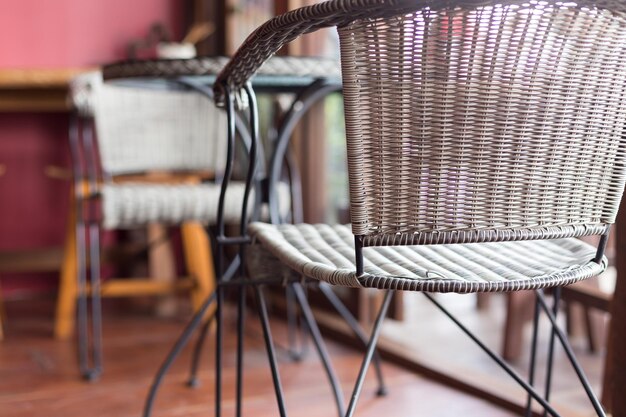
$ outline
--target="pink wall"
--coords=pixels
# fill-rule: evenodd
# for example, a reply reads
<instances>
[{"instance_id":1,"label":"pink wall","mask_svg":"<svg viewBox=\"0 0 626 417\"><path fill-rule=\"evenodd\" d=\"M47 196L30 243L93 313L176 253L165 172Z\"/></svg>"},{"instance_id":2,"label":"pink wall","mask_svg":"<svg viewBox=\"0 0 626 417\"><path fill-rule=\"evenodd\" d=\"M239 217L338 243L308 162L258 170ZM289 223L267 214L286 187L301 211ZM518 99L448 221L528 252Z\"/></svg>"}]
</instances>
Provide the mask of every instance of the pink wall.
<instances>
[{"instance_id":1,"label":"pink wall","mask_svg":"<svg viewBox=\"0 0 626 417\"><path fill-rule=\"evenodd\" d=\"M48 178L44 173L46 165L69 166L69 154L67 142L67 117L55 114L38 114L34 113L6 114L0 113L0 162L7 167L6 173L0 179L0 250L53 246L59 243L59 236L63 234L69 197L69 181Z\"/></svg>"},{"instance_id":2,"label":"pink wall","mask_svg":"<svg viewBox=\"0 0 626 417\"><path fill-rule=\"evenodd\" d=\"M145 37L152 23L163 22L176 39L181 39L187 2L183 0L0 0L0 68L44 68L89 67L124 58L128 41ZM61 113L0 113L0 163L7 166L6 174L0 178L0 250L23 249L63 245L69 195L67 182L49 178L44 175L44 168L49 165L69 166L67 138L68 115ZM5 297L25 290L37 288L55 289L57 273L41 274L1 275L0 280Z\"/></svg>"},{"instance_id":3,"label":"pink wall","mask_svg":"<svg viewBox=\"0 0 626 417\"><path fill-rule=\"evenodd\" d=\"M33 113L9 114L0 113L0 163L7 167L5 175L0 178L0 251L5 251L52 247L62 245L66 222L69 199L69 185L67 181L50 179L44 175L44 170L47 165L68 166L69 162L67 147L67 117L56 114L37 114ZM0 279L4 298L30 293L34 290L52 290L56 288L57 273L42 273L1 274Z\"/></svg>"},{"instance_id":4,"label":"pink wall","mask_svg":"<svg viewBox=\"0 0 626 417\"><path fill-rule=\"evenodd\" d=\"M96 65L109 61L124 58L126 46L129 40L144 37L153 22L162 21L178 40L181 36L186 2L182 0L0 0L0 67L70 67Z\"/></svg>"}]
</instances>

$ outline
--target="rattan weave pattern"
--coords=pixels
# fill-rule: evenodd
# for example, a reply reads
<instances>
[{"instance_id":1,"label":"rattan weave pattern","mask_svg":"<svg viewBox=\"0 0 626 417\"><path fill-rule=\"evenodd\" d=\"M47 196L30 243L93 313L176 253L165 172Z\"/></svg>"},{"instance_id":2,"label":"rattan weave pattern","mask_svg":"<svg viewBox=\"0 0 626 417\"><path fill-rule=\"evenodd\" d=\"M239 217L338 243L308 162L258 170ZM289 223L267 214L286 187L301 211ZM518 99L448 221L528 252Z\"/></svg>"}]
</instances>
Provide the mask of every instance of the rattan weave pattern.
<instances>
[{"instance_id":1,"label":"rattan weave pattern","mask_svg":"<svg viewBox=\"0 0 626 417\"><path fill-rule=\"evenodd\" d=\"M606 267L606 259L595 263L596 250L574 237L605 233L615 219L626 179L626 141L623 137L626 114L626 3L618 1L501 0L497 1L333 0L290 12L272 19L253 32L220 74L214 87L217 104L222 104L226 86L236 93L269 57L283 45L301 35L328 26L337 26L340 38L347 135L352 234L349 226L252 224L249 229L257 245L249 254L254 276L298 274L344 286L441 292L510 291L565 285L596 275ZM363 243L364 273L356 275L354 236ZM276 265L288 265L290 273Z\"/></svg>"},{"instance_id":2,"label":"rattan weave pattern","mask_svg":"<svg viewBox=\"0 0 626 417\"><path fill-rule=\"evenodd\" d=\"M154 170L203 170L218 172L223 170L225 162L223 156L226 152L226 113L216 107L209 99L199 93L188 91L154 90L137 87L111 85L104 83L96 93L95 105L96 113L95 118L100 153L104 170L113 175Z\"/></svg>"},{"instance_id":3,"label":"rattan weave pattern","mask_svg":"<svg viewBox=\"0 0 626 417\"><path fill-rule=\"evenodd\" d=\"M166 59L144 60L133 60L117 62L103 66L102 70L103 80L108 80L141 77L158 77L167 78L186 75L215 75L219 73L228 61L228 57L199 57L188 59Z\"/></svg>"},{"instance_id":4,"label":"rattan weave pattern","mask_svg":"<svg viewBox=\"0 0 626 417\"><path fill-rule=\"evenodd\" d=\"M384 19L361 19L339 28L344 86L352 226L354 234L367 236L367 244L376 245L392 241L453 242L453 236L463 236L463 241L563 237L602 232L603 226L614 222L626 179L623 128L626 117L626 16L602 10L582 8L555 2L540 1L528 3L465 8L423 9Z\"/></svg>"},{"instance_id":5,"label":"rattan weave pattern","mask_svg":"<svg viewBox=\"0 0 626 417\"><path fill-rule=\"evenodd\" d=\"M606 258L599 265L591 260L595 254L595 248L575 238L518 242L480 243L449 245L430 245L367 248L364 252L365 272L362 276L356 276L354 262L354 240L349 225L271 225L263 223L252 223L249 230L256 244L249 253L248 266L255 277L296 277L301 275L343 286L416 291L465 293L527 290L557 285L566 285L599 274L606 266Z\"/></svg>"},{"instance_id":6,"label":"rattan weave pattern","mask_svg":"<svg viewBox=\"0 0 626 417\"><path fill-rule=\"evenodd\" d=\"M217 212L219 197L221 190L221 184L212 183L192 184L166 184L139 182L126 182L122 183L106 183L102 187L103 228L108 229L127 229L141 227L150 223L173 225L191 221L196 221L206 225L215 225L217 221ZM245 183L241 181L232 181L229 185L225 199L224 220L225 224L232 225L240 224ZM288 184L280 181L276 190L281 202L279 209L280 213L285 216L290 212L291 196ZM267 205L262 205L260 215L262 219L270 218ZM248 212L249 216L253 212L254 190L252 190Z\"/></svg>"},{"instance_id":7,"label":"rattan weave pattern","mask_svg":"<svg viewBox=\"0 0 626 417\"><path fill-rule=\"evenodd\" d=\"M81 115L94 118L102 167L105 172L112 175L139 172L165 170L181 171L198 170L221 172L225 163L223 156L226 152L226 115L207 98L199 93L187 91L152 89L130 86L111 85L103 82L101 73L97 71L77 77L70 85L70 98L74 107Z\"/></svg>"},{"instance_id":8,"label":"rattan weave pattern","mask_svg":"<svg viewBox=\"0 0 626 417\"><path fill-rule=\"evenodd\" d=\"M85 163L92 163L102 168L106 174L103 181L93 193L102 197L102 224L105 229L142 227L150 223L179 224L185 221L198 221L205 224L215 224L220 188L218 184L192 184L122 183L111 182L110 177L120 174L167 170L220 172L223 168L226 143L226 117L223 111L216 109L212 102L202 95L188 92L148 89L136 87L111 85L103 82L101 73L96 71L82 75L73 80L70 86L70 98L74 108L81 116L95 121L99 161L88 159ZM226 200L230 217L226 220L232 224L239 223L243 196L243 184L235 183Z\"/></svg>"},{"instance_id":9,"label":"rattan weave pattern","mask_svg":"<svg viewBox=\"0 0 626 417\"><path fill-rule=\"evenodd\" d=\"M199 57L188 59L173 59L126 61L107 65L103 67L103 79L108 80L143 77L171 78L185 76L217 75L228 62L228 58L222 57ZM317 77L340 77L341 73L337 60L319 57L297 57L277 56L267 60L258 71L258 75Z\"/></svg>"},{"instance_id":10,"label":"rattan weave pattern","mask_svg":"<svg viewBox=\"0 0 626 417\"><path fill-rule=\"evenodd\" d=\"M327 27L341 27L359 19L370 20L392 16L397 16L417 10L436 10L460 8L478 8L495 4L508 5L517 5L547 3L542 0L501 0L497 2L490 0L331 0L293 10L269 20L251 33L220 73L214 87L217 101L222 103L224 94L223 85L228 85L233 92L239 90L261 66L283 46L302 35ZM551 1L551 3L573 7L606 9L616 13L626 13L626 3L619 0L579 0L575 2Z\"/></svg>"},{"instance_id":11,"label":"rattan weave pattern","mask_svg":"<svg viewBox=\"0 0 626 417\"><path fill-rule=\"evenodd\" d=\"M102 188L103 224L104 229L119 229L140 227L150 223L157 223L169 225L181 224L186 221L196 221L206 225L215 225L217 220L217 204L221 189L220 184L209 183L203 184L187 184L107 183ZM225 222L229 224L238 224L241 217L242 204L245 186L243 182L237 182L230 185L225 200L226 213Z\"/></svg>"},{"instance_id":12,"label":"rattan weave pattern","mask_svg":"<svg viewBox=\"0 0 626 417\"><path fill-rule=\"evenodd\" d=\"M602 233L614 222L626 179L625 164L626 140L622 136L626 113L626 6L623 2L583 0L576 3L550 0L491 1L335 0L295 10L272 19L251 34L220 74L214 88L219 104L224 83L236 92L277 49L294 38L326 26L337 26L340 35L348 149L352 226L355 234L365 236L365 245L495 241L563 237Z\"/></svg>"}]
</instances>

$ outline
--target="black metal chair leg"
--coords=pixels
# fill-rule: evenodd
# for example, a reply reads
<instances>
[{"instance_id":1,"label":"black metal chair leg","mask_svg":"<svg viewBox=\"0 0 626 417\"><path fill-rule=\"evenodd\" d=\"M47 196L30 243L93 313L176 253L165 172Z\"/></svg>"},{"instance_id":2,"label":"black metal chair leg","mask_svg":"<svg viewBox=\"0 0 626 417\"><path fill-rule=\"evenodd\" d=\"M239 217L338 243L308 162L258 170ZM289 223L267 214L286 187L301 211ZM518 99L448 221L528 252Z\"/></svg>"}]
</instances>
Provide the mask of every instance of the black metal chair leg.
<instances>
[{"instance_id":1,"label":"black metal chair leg","mask_svg":"<svg viewBox=\"0 0 626 417\"><path fill-rule=\"evenodd\" d=\"M257 307L259 311L259 318L261 322L263 330L264 338L274 385L275 393L279 410L280 417L286 417L286 412L285 408L283 391L277 366L275 351L273 344L266 304L262 288L256 285L255 290L257 303Z\"/></svg>"},{"instance_id":2,"label":"black metal chair leg","mask_svg":"<svg viewBox=\"0 0 626 417\"><path fill-rule=\"evenodd\" d=\"M533 325L533 331L532 336L529 369L529 373L528 382L530 386L534 386L534 380L536 364L536 355L538 340L538 332L539 322L540 308L539 303L536 299L534 308ZM532 417L532 397L528 394L524 417Z\"/></svg>"},{"instance_id":3,"label":"black metal chair leg","mask_svg":"<svg viewBox=\"0 0 626 417\"><path fill-rule=\"evenodd\" d=\"M82 376L85 378L89 373L90 366L89 361L89 337L87 289L86 281L86 241L85 237L86 231L84 223L78 219L76 226L76 246L77 268L77 285L78 289L77 310L78 350L79 368Z\"/></svg>"},{"instance_id":4,"label":"black metal chair leg","mask_svg":"<svg viewBox=\"0 0 626 417\"><path fill-rule=\"evenodd\" d=\"M216 299L216 292L213 292L204 302L200 309L199 309L185 328L170 351L157 373L150 388L144 407L143 417L150 417L152 410L154 401L159 388L165 375L182 350L187 344L192 334L203 321L204 316L209 307Z\"/></svg>"},{"instance_id":5,"label":"black metal chair leg","mask_svg":"<svg viewBox=\"0 0 626 417\"><path fill-rule=\"evenodd\" d=\"M198 339L195 345L190 369L190 374L187 383L188 387L197 388L199 385L199 381L197 377L199 366L200 361L202 354L203 347L211 325L215 317L214 314L204 322L199 334Z\"/></svg>"},{"instance_id":6,"label":"black metal chair leg","mask_svg":"<svg viewBox=\"0 0 626 417\"><path fill-rule=\"evenodd\" d=\"M371 362L380 333L383 322L388 310L392 296L393 291L389 290L385 295L383 302L373 327L372 332L360 370L357 379L346 414L346 417L352 417L355 411L356 407L368 368Z\"/></svg>"},{"instance_id":7,"label":"black metal chair leg","mask_svg":"<svg viewBox=\"0 0 626 417\"><path fill-rule=\"evenodd\" d=\"M219 417L221 416L222 368L222 348L223 326L223 312L222 310L224 305L223 288L218 286L216 290L217 296L217 308L215 316L217 325L216 328L216 339L215 362L215 417Z\"/></svg>"},{"instance_id":8,"label":"black metal chair leg","mask_svg":"<svg viewBox=\"0 0 626 417\"><path fill-rule=\"evenodd\" d=\"M101 309L100 286L100 246L99 225L93 222L89 227L90 252L89 256L90 262L90 268L91 306L91 336L91 341L92 345L91 352L91 366L83 373L84 378L90 381L96 380L101 374L102 370L102 330Z\"/></svg>"},{"instance_id":9,"label":"black metal chair leg","mask_svg":"<svg viewBox=\"0 0 626 417\"><path fill-rule=\"evenodd\" d=\"M304 355L304 349L302 345L299 347L297 342L298 338L298 324L297 326L298 313L295 302L293 290L291 285L288 285L285 290L286 300L287 328L288 346L289 354L294 361L300 361Z\"/></svg>"},{"instance_id":10,"label":"black metal chair leg","mask_svg":"<svg viewBox=\"0 0 626 417\"><path fill-rule=\"evenodd\" d=\"M552 313L545 300L542 290L537 290L537 297L541 307L550 321L556 335L564 349L568 358L578 377L582 385L596 412L599 417L607 417L600 402L594 393L580 365L577 360L565 334L557 325L556 318Z\"/></svg>"},{"instance_id":11,"label":"black metal chair leg","mask_svg":"<svg viewBox=\"0 0 626 417\"><path fill-rule=\"evenodd\" d=\"M329 355L314 317L302 286L299 282L292 285L293 291L300 306L313 340L315 346L317 350L332 388L339 416L340 417L344 416L345 411L345 407L340 383L333 369Z\"/></svg>"},{"instance_id":12,"label":"black metal chair leg","mask_svg":"<svg viewBox=\"0 0 626 417\"><path fill-rule=\"evenodd\" d=\"M190 374L187 383L189 387L195 388L199 386L199 381L197 375L199 369L204 343L208 334L211 324L215 318L215 313L208 318L207 318L202 328L201 328L199 336L194 347L194 351L192 357L192 361L190 367ZM231 262L224 275L222 281L228 282L237 271L240 266L239 258L238 256Z\"/></svg>"},{"instance_id":13,"label":"black metal chair leg","mask_svg":"<svg viewBox=\"0 0 626 417\"><path fill-rule=\"evenodd\" d=\"M95 381L101 374L101 320L99 264L99 237L97 225L86 226L83 221L78 221L76 228L77 271L78 291L78 336L79 366L82 377L88 381ZM89 231L89 254L91 259L90 274L87 273L86 238L87 228ZM87 275L89 275L90 288L87 288ZM92 299L90 313L88 298Z\"/></svg>"},{"instance_id":14,"label":"black metal chair leg","mask_svg":"<svg viewBox=\"0 0 626 417\"><path fill-rule=\"evenodd\" d=\"M246 301L246 287L241 285L238 289L239 292L237 326L237 357L236 370L237 374L236 381L236 417L241 417L242 413L243 381L244 349L244 333Z\"/></svg>"},{"instance_id":15,"label":"black metal chair leg","mask_svg":"<svg viewBox=\"0 0 626 417\"><path fill-rule=\"evenodd\" d=\"M356 319L339 298L328 284L324 282L319 282L319 288L324 295L350 327L354 335L360 340L364 347L367 347L368 342L366 335ZM377 396L385 396L388 392L387 388L384 381L381 365L380 355L375 350L373 358L373 363L378 383Z\"/></svg>"},{"instance_id":16,"label":"black metal chair leg","mask_svg":"<svg viewBox=\"0 0 626 417\"><path fill-rule=\"evenodd\" d=\"M424 292L423 295L428 299L454 323L493 360L531 396L547 410L549 414L555 417L559 417L559 415L550 404L541 397L534 388L521 378L515 370L511 367L499 356L495 352L489 348L458 320L430 294Z\"/></svg>"},{"instance_id":17,"label":"black metal chair leg","mask_svg":"<svg viewBox=\"0 0 626 417\"><path fill-rule=\"evenodd\" d=\"M545 386L544 397L548 402L550 399L551 387L552 381L553 361L555 340L556 334L555 328L556 327L552 326L549 342L547 361L546 368L546 379ZM553 290L553 304L552 311L555 318L557 317L559 306L561 288L556 286ZM548 416L544 409L543 416L544 417ZM538 299L540 295L536 295L537 299L537 303L539 303Z\"/></svg>"}]
</instances>

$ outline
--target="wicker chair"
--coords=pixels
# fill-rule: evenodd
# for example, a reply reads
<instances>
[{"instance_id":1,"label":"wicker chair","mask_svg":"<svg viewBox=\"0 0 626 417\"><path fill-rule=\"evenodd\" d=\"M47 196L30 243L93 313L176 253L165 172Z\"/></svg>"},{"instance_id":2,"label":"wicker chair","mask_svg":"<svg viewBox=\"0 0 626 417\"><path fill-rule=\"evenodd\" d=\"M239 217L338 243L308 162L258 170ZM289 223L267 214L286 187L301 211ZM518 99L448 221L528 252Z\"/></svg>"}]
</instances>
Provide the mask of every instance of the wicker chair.
<instances>
[{"instance_id":1,"label":"wicker chair","mask_svg":"<svg viewBox=\"0 0 626 417\"><path fill-rule=\"evenodd\" d=\"M81 372L85 378L92 379L98 376L101 370L100 333L100 296L160 295L180 291L188 291L195 309L215 289L215 278L209 240L204 227L215 224L220 185L210 180L223 170L226 141L226 114L216 109L210 100L200 94L188 91L161 90L102 84L102 75L98 72L81 76L73 81L71 98L76 111L70 135L75 180L74 187L74 208L69 227L57 309L56 336L62 338L68 337L73 328L77 299L79 324L79 352ZM100 230L144 228L149 225L180 226L188 276L171 283L150 279L109 279L100 285ZM89 356L86 293L86 277L91 281L92 309L92 352ZM227 198L227 205L240 207L244 184L236 185ZM226 221L235 224L241 216L229 216ZM95 138L92 126L92 118L95 122ZM157 245L163 237L156 237Z\"/></svg>"},{"instance_id":2,"label":"wicker chair","mask_svg":"<svg viewBox=\"0 0 626 417\"><path fill-rule=\"evenodd\" d=\"M267 93L295 93L291 107L284 115L275 143L276 150L266 171L262 165L263 159L256 140L251 140L248 161L253 165L259 162L258 170L250 169L245 183L250 189L259 190L265 203L267 193L277 196L252 214L276 223L299 217L298 184L286 184L280 177L286 162L291 183L298 176L290 165L286 152L288 141L298 120L305 114L308 108L328 94L340 90L340 69L337 60L306 57L275 57L266 62L258 74L257 85L264 86ZM205 299L189 324L184 330L157 372L147 396L143 415L149 417L164 378L174 362L195 331L200 329L193 355L189 385L194 386L197 381L195 377L204 341L208 333L210 321L201 322L209 308L216 304L216 382L216 415L220 415L221 399L222 316L220 307L225 287L238 287L239 292L237 330L238 334L237 359L238 375L243 369L243 314L246 300L245 289L250 282L241 283L240 256L233 261L224 255L226 246L240 246L249 242L246 232L246 221L240 223L239 236L226 235L225 226L235 215L237 220L250 214L244 214L243 206L248 207L246 201L239 201L239 209L232 206L225 197L215 212L217 219L214 235L218 284L215 292ZM190 59L130 61L111 64L103 67L103 79L123 85L164 86L184 86L212 97L212 83L215 78L215 60L209 56ZM307 328L327 374L338 408L343 416L343 404L338 381L330 365L330 360L304 292L299 282L287 286L287 308L288 322L295 323L295 314L289 318L290 295L293 295L291 313L300 308L303 326ZM365 346L367 337L350 311L343 304L327 283L318 282L317 287ZM229 118L228 155L234 154L235 128L250 132L253 138L258 138L258 125L255 112ZM229 179L234 160L226 158L223 186L230 191L219 196L230 196L232 184L239 190L243 184L232 183ZM386 389L379 361L375 354L374 362L378 383L377 395L385 395ZM294 359L299 359L302 352L298 352L295 341L295 327L289 327L290 353ZM236 402L236 414L241 413L242 385L238 384ZM261 319L264 330L268 331L266 310L260 306ZM243 127L244 119L251 122L250 130ZM258 304L265 303L262 295ZM266 331L266 342L270 339Z\"/></svg>"},{"instance_id":3,"label":"wicker chair","mask_svg":"<svg viewBox=\"0 0 626 417\"><path fill-rule=\"evenodd\" d=\"M504 0L500 1L334 0L303 8L273 18L251 34L217 78L215 85L216 102L232 110L240 101L249 79L268 58L291 40L324 27L337 26L340 39L347 138L351 225L273 225L253 222L248 228L253 244L247 251L249 264L250 275L259 279L301 275L341 286L381 289L386 293L346 415L352 416L393 291L420 291L443 310L429 292L468 293L537 290L537 312L542 309L553 324L552 337L559 337L599 416L604 415L546 301L541 289L566 285L597 275L605 269L604 247L621 198L626 178L623 129L626 119L626 3L588 0L573 2ZM533 388L534 358L531 362L530 382L526 382L479 341L475 339L528 393L528 411L533 398L551 415L559 415ZM576 237L601 234L601 242L596 249ZM283 398L277 371L274 376L279 404ZM450 316L468 334L467 328Z\"/></svg>"}]
</instances>

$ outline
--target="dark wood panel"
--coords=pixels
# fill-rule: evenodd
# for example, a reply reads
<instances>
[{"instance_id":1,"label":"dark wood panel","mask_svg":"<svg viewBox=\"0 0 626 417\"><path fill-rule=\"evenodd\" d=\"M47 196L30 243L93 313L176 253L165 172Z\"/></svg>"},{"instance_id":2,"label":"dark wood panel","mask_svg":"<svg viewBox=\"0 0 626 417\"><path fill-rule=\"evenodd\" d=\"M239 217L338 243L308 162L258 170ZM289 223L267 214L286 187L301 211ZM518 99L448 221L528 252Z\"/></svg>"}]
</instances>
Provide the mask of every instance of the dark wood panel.
<instances>
[{"instance_id":1,"label":"dark wood panel","mask_svg":"<svg viewBox=\"0 0 626 417\"><path fill-rule=\"evenodd\" d=\"M626 416L626 397L623 392L626 385L626 319L626 280L626 200L622 200L620 211L615 228L616 246L615 266L617 270L617 281L611 307L611 323L609 333L603 395L603 403L615 417Z\"/></svg>"},{"instance_id":2,"label":"dark wood panel","mask_svg":"<svg viewBox=\"0 0 626 417\"><path fill-rule=\"evenodd\" d=\"M191 23L205 22L209 22L213 24L215 28L214 32L196 45L198 55L205 56L217 56L226 54L225 46L226 44L225 40L226 32L224 19L226 7L226 0L191 0Z\"/></svg>"}]
</instances>

